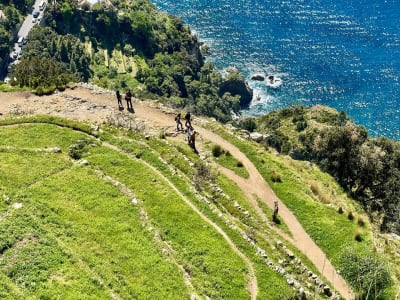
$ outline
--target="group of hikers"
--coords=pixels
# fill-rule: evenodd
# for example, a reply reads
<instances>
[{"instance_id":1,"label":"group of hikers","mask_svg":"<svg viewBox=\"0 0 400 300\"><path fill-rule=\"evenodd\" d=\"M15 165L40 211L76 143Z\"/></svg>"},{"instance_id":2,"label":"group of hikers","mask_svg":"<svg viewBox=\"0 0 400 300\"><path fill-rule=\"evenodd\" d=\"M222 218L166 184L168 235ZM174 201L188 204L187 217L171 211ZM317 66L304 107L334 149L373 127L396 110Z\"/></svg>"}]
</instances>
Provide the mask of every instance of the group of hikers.
<instances>
[{"instance_id":1,"label":"group of hikers","mask_svg":"<svg viewBox=\"0 0 400 300\"><path fill-rule=\"evenodd\" d=\"M125 94L125 98L127 105L127 110L132 113L134 113L135 112L133 108L132 101L132 94L130 90L127 90ZM116 89L116 95L118 103L118 106L119 110L124 110L124 107L122 103L122 96L118 89L117 91Z\"/></svg>"},{"instance_id":2,"label":"group of hikers","mask_svg":"<svg viewBox=\"0 0 400 300\"><path fill-rule=\"evenodd\" d=\"M195 145L195 140L197 132L193 128L191 123L192 117L190 112L187 112L184 117L186 130L184 130L183 125L181 121L181 113L178 113L175 117L176 126L176 130L179 132L186 132L188 145L192 148L195 153L197 154L198 152ZM127 105L127 110L132 113L134 113L135 112L133 108L132 101L132 94L130 90L128 89L125 94L125 98ZM118 108L120 111L124 110L124 107L122 103L122 96L119 90L116 90L116 95L118 103Z\"/></svg>"},{"instance_id":3,"label":"group of hikers","mask_svg":"<svg viewBox=\"0 0 400 300\"><path fill-rule=\"evenodd\" d=\"M196 132L192 126L191 121L192 119L190 111L189 113L188 111L184 117L188 144L193 150L197 155L199 153L198 152L195 145L195 140L197 132ZM181 113L178 113L175 117L176 126L176 130L179 132L186 131L183 129L183 125L181 121Z\"/></svg>"}]
</instances>

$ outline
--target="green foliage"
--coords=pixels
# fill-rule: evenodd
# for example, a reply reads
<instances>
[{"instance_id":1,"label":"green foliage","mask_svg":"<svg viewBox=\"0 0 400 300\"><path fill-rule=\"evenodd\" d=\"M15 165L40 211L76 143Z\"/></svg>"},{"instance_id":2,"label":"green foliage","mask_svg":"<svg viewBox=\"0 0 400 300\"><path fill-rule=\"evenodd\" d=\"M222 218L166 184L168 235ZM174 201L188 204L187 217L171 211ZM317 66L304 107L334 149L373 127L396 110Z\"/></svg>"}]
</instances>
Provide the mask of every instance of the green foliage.
<instances>
[{"instance_id":1,"label":"green foliage","mask_svg":"<svg viewBox=\"0 0 400 300\"><path fill-rule=\"evenodd\" d=\"M400 233L400 200L400 186L395 183L400 181L400 143L383 138L374 139L369 138L366 130L361 126L357 126L351 123L348 117L343 111L339 112L329 108L320 106L310 108L298 107L286 108L261 117L258 122L258 130L267 132L269 136L266 142L266 146L273 147L282 153L291 155L294 159L304 159L316 162L322 169L330 173L342 186L349 194L362 204L372 214L377 212L383 215L382 230Z\"/></svg>"},{"instance_id":2,"label":"green foliage","mask_svg":"<svg viewBox=\"0 0 400 300\"><path fill-rule=\"evenodd\" d=\"M84 139L82 140L78 140L75 144L70 146L68 150L68 154L71 158L76 160L81 159L85 151L85 147L92 142L89 140Z\"/></svg>"},{"instance_id":3,"label":"green foliage","mask_svg":"<svg viewBox=\"0 0 400 300\"><path fill-rule=\"evenodd\" d=\"M298 162L294 162L286 157L273 154L263 150L257 145L240 140L227 133L221 128L213 124L213 130L218 132L221 136L230 141L240 149L254 164L275 193L296 216L305 229L327 255L335 265L335 259L344 247L348 245L358 246L354 238L354 233L358 224L350 223L346 215L335 213L336 209L319 202L316 202L309 192L309 187L304 178L311 176L307 182L310 180L324 181L324 185L331 185L334 181L332 177L325 175L316 167L310 168L306 167L306 163ZM343 193L342 189L335 183L335 197ZM369 236L365 236L361 244L370 246L370 240ZM273 182L272 177L275 173L281 178L281 182ZM304 166L296 168L297 163Z\"/></svg>"},{"instance_id":4,"label":"green foliage","mask_svg":"<svg viewBox=\"0 0 400 300\"><path fill-rule=\"evenodd\" d=\"M391 286L392 282L386 265L376 257L372 255L360 254L354 249L350 248L346 248L342 253L340 257L341 274L352 286L359 296L360 296L364 299L377 299L381 296L385 289Z\"/></svg>"},{"instance_id":5,"label":"green foliage","mask_svg":"<svg viewBox=\"0 0 400 300\"><path fill-rule=\"evenodd\" d=\"M255 118L247 117L249 118L245 118L240 124L240 127L250 132L253 132L256 128L257 130L257 125L256 120Z\"/></svg>"},{"instance_id":6,"label":"green foliage","mask_svg":"<svg viewBox=\"0 0 400 300\"><path fill-rule=\"evenodd\" d=\"M89 67L91 59L87 52L86 52L84 44L71 34L67 34L63 36L59 35L51 29L47 27L35 26L30 32L28 36L29 42L24 48L24 59L21 61L40 58L53 61L53 63L59 67L62 73L68 74L69 80L87 80L90 75L90 71ZM43 77L43 81L49 74L43 72L45 71L40 69L35 72L35 77ZM23 69L25 70L32 64L30 64Z\"/></svg>"},{"instance_id":7,"label":"green foliage","mask_svg":"<svg viewBox=\"0 0 400 300\"><path fill-rule=\"evenodd\" d=\"M279 183L282 182L282 179L280 174L275 171L274 171L272 172L271 173L271 181L275 183Z\"/></svg>"},{"instance_id":8,"label":"green foliage","mask_svg":"<svg viewBox=\"0 0 400 300\"><path fill-rule=\"evenodd\" d=\"M50 59L35 57L30 58L22 60L15 68L12 75L16 77L16 83L21 87L27 86L36 89L37 94L40 95L47 94L53 91L57 87L63 87L71 80L71 76L68 74L63 72L59 64Z\"/></svg>"},{"instance_id":9,"label":"green foliage","mask_svg":"<svg viewBox=\"0 0 400 300\"><path fill-rule=\"evenodd\" d=\"M222 155L223 153L224 155L224 151L220 145L214 144L212 147L212 153L214 157L218 157Z\"/></svg>"}]
</instances>

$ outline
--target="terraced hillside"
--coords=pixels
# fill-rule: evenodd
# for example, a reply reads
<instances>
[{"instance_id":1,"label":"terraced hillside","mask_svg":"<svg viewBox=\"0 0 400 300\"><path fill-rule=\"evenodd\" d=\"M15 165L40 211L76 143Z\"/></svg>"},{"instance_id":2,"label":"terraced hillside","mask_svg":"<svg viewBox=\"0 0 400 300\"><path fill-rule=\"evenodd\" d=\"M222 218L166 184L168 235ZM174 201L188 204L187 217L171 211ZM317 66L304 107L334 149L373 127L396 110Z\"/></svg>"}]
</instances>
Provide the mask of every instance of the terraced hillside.
<instances>
[{"instance_id":1,"label":"terraced hillside","mask_svg":"<svg viewBox=\"0 0 400 300\"><path fill-rule=\"evenodd\" d=\"M135 103L136 115L115 112L113 98L77 89L61 96L71 109L59 108L59 95L46 98L25 97L19 106L12 107L14 116L2 119L0 129L0 276L0 297L8 299L208 299L291 299L303 295L314 298L352 297L348 286L335 271L340 251L349 246L361 250L371 247L370 228L366 219L362 229L345 215L336 213L336 206L346 203L346 208L355 212L358 208L344 196L331 178L304 163L284 160L250 143L245 143L211 121L195 119L193 124L200 133L198 140L199 156L192 152L182 135L173 131L173 116L140 102ZM317 177L320 190L327 187L331 200L329 204L321 202L310 187ZM280 203L279 224L273 223L271 206L276 199ZM281 182L269 182L279 197L274 194L266 182L270 177L268 172L280 173ZM226 153L217 159L212 154L215 145L219 145ZM68 119L51 116L36 115L37 109L44 113L71 115ZM362 230L362 241L354 241L355 230ZM71 119L95 121L96 125ZM293 192L286 195L285 183ZM212 133L207 127L220 134Z\"/></svg>"}]
</instances>

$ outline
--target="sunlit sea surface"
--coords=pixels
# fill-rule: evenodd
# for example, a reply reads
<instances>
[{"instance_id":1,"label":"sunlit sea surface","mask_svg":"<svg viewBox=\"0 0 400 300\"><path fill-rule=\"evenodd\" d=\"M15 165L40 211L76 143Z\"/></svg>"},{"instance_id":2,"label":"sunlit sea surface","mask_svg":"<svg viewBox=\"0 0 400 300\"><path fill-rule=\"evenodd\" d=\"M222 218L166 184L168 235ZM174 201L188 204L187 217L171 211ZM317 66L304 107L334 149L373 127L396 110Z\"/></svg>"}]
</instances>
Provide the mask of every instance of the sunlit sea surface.
<instances>
[{"instance_id":1,"label":"sunlit sea surface","mask_svg":"<svg viewBox=\"0 0 400 300\"><path fill-rule=\"evenodd\" d=\"M259 96L259 101L254 100L249 109L242 113L254 115L264 114L273 110L298 104L307 105L321 104L344 110L357 124L365 126L372 136L386 136L400 141L400 0L350 0L288 1L242 0L236 1L221 0L217 1L207 0L151 0L155 5L162 10L182 18L199 38L210 46L212 54L209 58L223 72L230 66L234 66L244 74L254 90L254 97ZM253 82L250 78L253 74L274 75L282 80L282 87L275 89L267 87L265 82Z\"/></svg>"}]
</instances>

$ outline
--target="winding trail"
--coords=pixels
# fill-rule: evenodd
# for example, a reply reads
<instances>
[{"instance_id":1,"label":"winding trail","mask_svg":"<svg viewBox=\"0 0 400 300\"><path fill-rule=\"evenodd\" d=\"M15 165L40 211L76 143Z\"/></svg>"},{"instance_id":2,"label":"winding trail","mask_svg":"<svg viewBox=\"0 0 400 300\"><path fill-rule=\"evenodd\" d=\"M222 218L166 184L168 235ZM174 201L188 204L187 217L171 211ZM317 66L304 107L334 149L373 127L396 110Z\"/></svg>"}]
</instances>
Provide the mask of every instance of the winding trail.
<instances>
[{"instance_id":1,"label":"winding trail","mask_svg":"<svg viewBox=\"0 0 400 300\"><path fill-rule=\"evenodd\" d=\"M277 231L284 239L291 243L312 261L316 268L345 299L353 299L354 295L345 281L337 272L326 256L305 231L297 219L284 203L280 201L265 181L253 163L237 147L215 134L197 125L194 119L195 126L203 140L208 140L222 147L243 163L249 174L249 179L244 179L223 168L218 169L238 184L257 213L267 223L268 219L257 204L256 198L260 199L273 209L274 201L279 201L279 215L287 225L293 237L292 238L278 230ZM85 88L68 89L63 94L38 97L28 93L0 93L0 113L6 116L10 105L18 104L23 111L35 114L50 114L85 121L102 123L112 114L116 112L116 101L115 96L108 94L96 94ZM164 111L145 102L136 101L134 105L136 118L151 124L152 127L175 128L172 112ZM87 100L90 104L100 105L109 109L94 112L84 109L65 109L68 104L63 97L65 94ZM206 221L211 222L187 199L167 180L168 184L183 198L188 205ZM240 252L226 234L214 224L210 223L224 238L232 248ZM239 254L251 270L251 262L243 254ZM251 284L255 290L256 282ZM252 292L252 300L256 297Z\"/></svg>"},{"instance_id":2,"label":"winding trail","mask_svg":"<svg viewBox=\"0 0 400 300\"><path fill-rule=\"evenodd\" d=\"M257 279L255 275L255 270L253 265L249 258L241 252L225 232L215 223L211 220L198 209L188 198L177 189L175 185L158 170L144 160L139 160L156 174L162 178L193 211L200 216L202 220L203 220L214 228L224 239L228 244L233 251L244 261L247 266L248 272L248 284L247 288L250 294L252 300L256 300L258 288ZM111 144L102 141L102 145L103 145L116 151L123 153L131 158L136 160L137 158L123 151L119 148Z\"/></svg>"}]
</instances>

